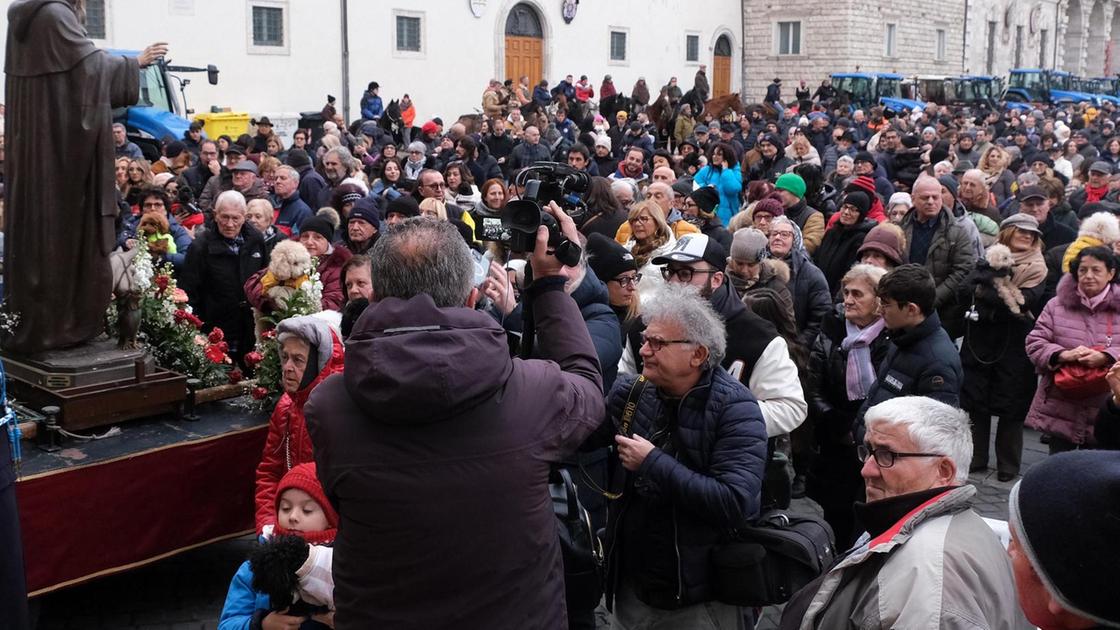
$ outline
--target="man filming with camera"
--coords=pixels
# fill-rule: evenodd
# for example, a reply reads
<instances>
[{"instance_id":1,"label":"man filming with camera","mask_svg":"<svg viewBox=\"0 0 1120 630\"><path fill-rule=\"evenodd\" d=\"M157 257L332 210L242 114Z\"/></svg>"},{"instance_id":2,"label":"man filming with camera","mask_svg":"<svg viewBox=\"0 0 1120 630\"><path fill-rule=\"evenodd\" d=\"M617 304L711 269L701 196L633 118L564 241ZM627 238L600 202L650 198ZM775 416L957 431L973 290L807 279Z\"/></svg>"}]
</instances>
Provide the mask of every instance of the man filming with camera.
<instances>
[{"instance_id":1,"label":"man filming with camera","mask_svg":"<svg viewBox=\"0 0 1120 630\"><path fill-rule=\"evenodd\" d=\"M480 293L473 280L474 263L465 241L452 224L413 218L384 233L371 252L374 302L349 336L345 372L325 379L307 404L307 422L323 487L341 517L334 564L336 628L566 628L564 577L556 522L548 492L550 466L570 453L604 420L600 372L593 345L576 304L565 292L564 266L549 249L549 228L539 227L529 261L535 279L522 296L531 309L540 360L511 359L505 333L492 317L473 308ZM569 242L578 237L573 221L552 203L546 209Z\"/></svg>"}]
</instances>

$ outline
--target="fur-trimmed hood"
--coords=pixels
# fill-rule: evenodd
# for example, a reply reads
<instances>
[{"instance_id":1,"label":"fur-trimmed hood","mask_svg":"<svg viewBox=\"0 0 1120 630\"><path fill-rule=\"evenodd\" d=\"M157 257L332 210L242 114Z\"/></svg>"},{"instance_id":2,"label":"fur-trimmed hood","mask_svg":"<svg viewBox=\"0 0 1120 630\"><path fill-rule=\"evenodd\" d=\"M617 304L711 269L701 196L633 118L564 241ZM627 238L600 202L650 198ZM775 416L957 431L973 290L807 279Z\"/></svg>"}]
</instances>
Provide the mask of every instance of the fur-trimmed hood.
<instances>
[{"instance_id":1,"label":"fur-trimmed hood","mask_svg":"<svg viewBox=\"0 0 1120 630\"><path fill-rule=\"evenodd\" d=\"M781 260L768 258L761 261L762 268L760 271L760 281L767 279L772 276L776 277L787 285L790 281L790 267L786 262Z\"/></svg>"},{"instance_id":2,"label":"fur-trimmed hood","mask_svg":"<svg viewBox=\"0 0 1120 630\"><path fill-rule=\"evenodd\" d=\"M1082 221L1078 235L1081 236L1090 236L1098 239L1108 245L1120 240L1120 221L1114 214L1107 212L1097 212Z\"/></svg>"},{"instance_id":3,"label":"fur-trimmed hood","mask_svg":"<svg viewBox=\"0 0 1120 630\"><path fill-rule=\"evenodd\" d=\"M1068 273L1061 278L1056 291L1056 297L1062 306L1071 310L1086 310L1078 293L1076 279ZM1120 285L1113 283L1110 287L1110 295L1097 308L1098 312L1104 310L1120 313Z\"/></svg>"}]
</instances>

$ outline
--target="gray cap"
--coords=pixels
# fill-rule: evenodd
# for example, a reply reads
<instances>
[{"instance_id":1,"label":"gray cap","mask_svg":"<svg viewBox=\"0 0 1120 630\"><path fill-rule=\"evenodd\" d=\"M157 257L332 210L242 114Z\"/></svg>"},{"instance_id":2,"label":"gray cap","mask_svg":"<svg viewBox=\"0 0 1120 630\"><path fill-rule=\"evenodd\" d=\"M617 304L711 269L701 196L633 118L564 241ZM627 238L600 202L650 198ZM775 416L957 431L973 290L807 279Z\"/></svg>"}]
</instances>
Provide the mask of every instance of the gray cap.
<instances>
[{"instance_id":1,"label":"gray cap","mask_svg":"<svg viewBox=\"0 0 1120 630\"><path fill-rule=\"evenodd\" d=\"M259 171L257 165L250 160L244 159L232 167L230 167L230 172L245 171L253 173L255 175L259 175Z\"/></svg>"},{"instance_id":2,"label":"gray cap","mask_svg":"<svg viewBox=\"0 0 1120 630\"><path fill-rule=\"evenodd\" d=\"M1023 213L1019 213L1009 216L1000 223L1000 230L1009 227L1013 227L1034 233L1040 236L1042 235L1037 219L1030 215Z\"/></svg>"},{"instance_id":3,"label":"gray cap","mask_svg":"<svg viewBox=\"0 0 1120 630\"><path fill-rule=\"evenodd\" d=\"M696 125L694 129L694 133L698 134L703 133L708 133L709 131L708 127L703 124L699 124L701 125Z\"/></svg>"},{"instance_id":4,"label":"gray cap","mask_svg":"<svg viewBox=\"0 0 1120 630\"><path fill-rule=\"evenodd\" d=\"M1100 160L1093 163L1089 168L1089 172L1093 172L1107 174L1111 175L1113 172L1112 166L1108 161Z\"/></svg>"},{"instance_id":5,"label":"gray cap","mask_svg":"<svg viewBox=\"0 0 1120 630\"><path fill-rule=\"evenodd\" d=\"M766 235L758 229L752 228L743 228L735 232L730 250L730 257L736 261L752 263L761 261L764 257L768 242Z\"/></svg>"}]
</instances>

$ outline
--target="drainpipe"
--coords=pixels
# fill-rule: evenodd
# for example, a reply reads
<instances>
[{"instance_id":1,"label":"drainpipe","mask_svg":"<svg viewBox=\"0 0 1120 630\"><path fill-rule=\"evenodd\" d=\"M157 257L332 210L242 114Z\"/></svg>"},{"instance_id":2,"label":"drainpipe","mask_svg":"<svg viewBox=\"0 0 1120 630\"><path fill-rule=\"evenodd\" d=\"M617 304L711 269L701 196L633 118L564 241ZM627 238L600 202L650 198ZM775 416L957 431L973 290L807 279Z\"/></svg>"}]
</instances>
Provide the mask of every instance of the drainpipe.
<instances>
[{"instance_id":1,"label":"drainpipe","mask_svg":"<svg viewBox=\"0 0 1120 630\"><path fill-rule=\"evenodd\" d=\"M970 0L965 0L964 9L964 25L962 39L962 47L961 68L962 72L968 72L966 55L968 47L967 42L969 33L968 31L970 4Z\"/></svg>"},{"instance_id":2,"label":"drainpipe","mask_svg":"<svg viewBox=\"0 0 1120 630\"><path fill-rule=\"evenodd\" d=\"M342 84L341 88L342 110L344 119L348 124L350 121L350 54L348 38L348 0L340 0L341 32L341 72Z\"/></svg>"}]
</instances>

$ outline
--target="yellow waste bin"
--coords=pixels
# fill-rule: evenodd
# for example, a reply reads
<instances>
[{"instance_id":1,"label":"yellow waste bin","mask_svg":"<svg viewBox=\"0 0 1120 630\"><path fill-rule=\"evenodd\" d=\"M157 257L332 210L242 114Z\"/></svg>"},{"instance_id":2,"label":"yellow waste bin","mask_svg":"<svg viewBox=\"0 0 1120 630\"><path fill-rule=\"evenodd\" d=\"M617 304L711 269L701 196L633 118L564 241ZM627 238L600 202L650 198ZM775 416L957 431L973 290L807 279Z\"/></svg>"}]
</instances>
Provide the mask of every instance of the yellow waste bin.
<instances>
[{"instance_id":1,"label":"yellow waste bin","mask_svg":"<svg viewBox=\"0 0 1120 630\"><path fill-rule=\"evenodd\" d=\"M195 115L195 120L204 121L203 131L207 137L215 140L222 135L228 135L234 140L242 134L248 133L249 129L250 115L244 112L206 112Z\"/></svg>"}]
</instances>

